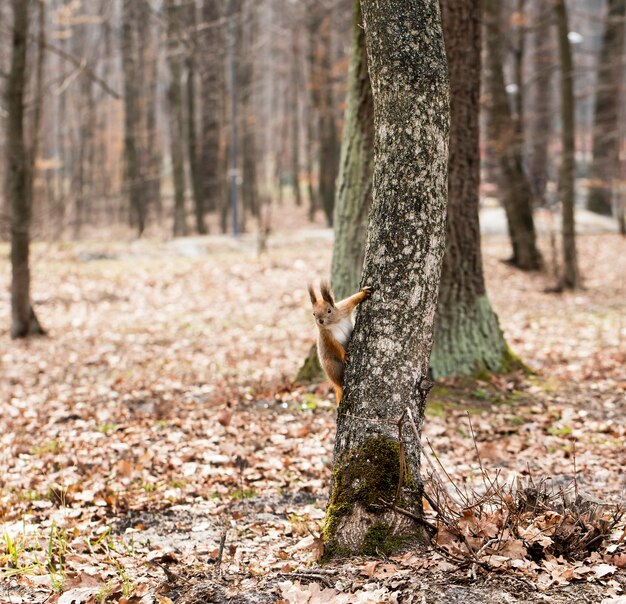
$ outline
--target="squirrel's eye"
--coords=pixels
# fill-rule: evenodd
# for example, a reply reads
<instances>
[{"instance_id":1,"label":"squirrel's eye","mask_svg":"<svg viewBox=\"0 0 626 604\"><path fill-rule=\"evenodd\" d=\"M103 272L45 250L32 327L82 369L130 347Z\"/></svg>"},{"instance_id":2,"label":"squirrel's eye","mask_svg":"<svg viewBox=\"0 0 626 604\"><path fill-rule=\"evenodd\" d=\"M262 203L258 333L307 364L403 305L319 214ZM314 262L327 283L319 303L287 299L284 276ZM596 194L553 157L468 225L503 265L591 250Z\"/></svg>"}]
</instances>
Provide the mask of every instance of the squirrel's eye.
<instances>
[{"instance_id":1,"label":"squirrel's eye","mask_svg":"<svg viewBox=\"0 0 626 604\"><path fill-rule=\"evenodd\" d=\"M330 314L331 313L331 309L329 308L327 312Z\"/></svg>"}]
</instances>

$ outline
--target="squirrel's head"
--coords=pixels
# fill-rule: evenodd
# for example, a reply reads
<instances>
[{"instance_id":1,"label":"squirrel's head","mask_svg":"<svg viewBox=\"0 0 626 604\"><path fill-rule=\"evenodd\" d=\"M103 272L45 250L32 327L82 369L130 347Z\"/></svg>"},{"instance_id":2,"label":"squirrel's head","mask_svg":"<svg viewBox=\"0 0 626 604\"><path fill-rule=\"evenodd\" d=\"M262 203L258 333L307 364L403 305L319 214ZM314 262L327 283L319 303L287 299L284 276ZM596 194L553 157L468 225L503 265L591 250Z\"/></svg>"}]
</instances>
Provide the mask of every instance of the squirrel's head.
<instances>
[{"instance_id":1,"label":"squirrel's head","mask_svg":"<svg viewBox=\"0 0 626 604\"><path fill-rule=\"evenodd\" d=\"M317 298L314 290L311 284L307 285L313 309L313 315L319 327L334 323L337 319L336 314L337 310L332 292L327 281L321 281L320 288L321 298Z\"/></svg>"}]
</instances>

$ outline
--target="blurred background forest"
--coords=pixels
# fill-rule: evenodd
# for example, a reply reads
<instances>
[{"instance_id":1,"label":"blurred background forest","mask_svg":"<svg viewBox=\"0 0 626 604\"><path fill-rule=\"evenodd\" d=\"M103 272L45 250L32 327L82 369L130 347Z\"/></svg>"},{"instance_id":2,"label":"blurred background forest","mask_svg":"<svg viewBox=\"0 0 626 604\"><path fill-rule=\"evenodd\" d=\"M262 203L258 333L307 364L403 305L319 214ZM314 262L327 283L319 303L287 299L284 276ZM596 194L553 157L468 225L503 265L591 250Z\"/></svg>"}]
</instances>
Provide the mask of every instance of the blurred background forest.
<instances>
[{"instance_id":1,"label":"blurred background forest","mask_svg":"<svg viewBox=\"0 0 626 604\"><path fill-rule=\"evenodd\" d=\"M266 234L287 228L332 225L350 57L351 1L309 0L44 0L32 3L28 21L25 90L25 142L32 165L33 240L96 237L103 227L119 236L243 232ZM485 35L483 71L503 69L507 104L504 108L486 76L482 94L482 199L506 197L497 187L500 159L516 145L525 183L507 173L499 186L523 188L533 207L554 205L559 201L562 113L559 89L562 71L552 4L537 0L507 0L490 9L493 33ZM576 205L618 219L624 231L623 207L626 124L624 113L624 0L569 0L569 44L574 56ZM10 1L0 6L0 85L6 90L9 80L13 19ZM10 203L0 196L0 238L9 239ZM513 120L515 135L496 126L503 111ZM0 153L4 157L11 129L0 129ZM0 109L5 126L9 110L6 93ZM7 166L0 162L0 180L5 181Z\"/></svg>"}]
</instances>

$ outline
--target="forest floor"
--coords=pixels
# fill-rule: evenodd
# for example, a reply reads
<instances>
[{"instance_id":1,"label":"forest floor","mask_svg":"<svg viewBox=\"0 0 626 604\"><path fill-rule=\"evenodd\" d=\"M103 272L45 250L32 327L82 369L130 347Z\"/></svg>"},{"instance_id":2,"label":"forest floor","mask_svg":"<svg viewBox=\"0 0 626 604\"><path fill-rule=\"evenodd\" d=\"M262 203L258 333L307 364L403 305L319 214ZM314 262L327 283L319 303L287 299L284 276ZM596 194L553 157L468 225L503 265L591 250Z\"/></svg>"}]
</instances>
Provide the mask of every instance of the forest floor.
<instances>
[{"instance_id":1,"label":"forest floor","mask_svg":"<svg viewBox=\"0 0 626 604\"><path fill-rule=\"evenodd\" d=\"M581 236L578 243L585 290L557 295L544 292L555 283L548 274L520 273L501 261L509 251L503 237L484 238L484 260L489 294L511 348L537 373L437 383L431 394L423 436L425 454L449 475L441 489L469 504L454 527L440 527L435 551L414 546L381 561L363 559L319 564L319 534L329 483L336 409L328 385L297 385L292 381L315 336L305 284L327 274L332 246L327 231L314 231L271 239L269 251L258 258L252 240L237 244L211 237L166 242L37 244L32 252L35 307L50 336L14 343L9 335L8 254L0 250L0 435L0 602L290 602L376 603L381 602L626 602L626 537L623 520L612 526L613 504L625 504L626 320L625 239L613 234ZM505 508L531 484L540 492L552 485L583 500L587 514L548 504L525 513L516 499L516 527L492 505L485 507L470 490L497 492ZM564 550L563 529L586 539L583 549Z\"/></svg>"}]
</instances>

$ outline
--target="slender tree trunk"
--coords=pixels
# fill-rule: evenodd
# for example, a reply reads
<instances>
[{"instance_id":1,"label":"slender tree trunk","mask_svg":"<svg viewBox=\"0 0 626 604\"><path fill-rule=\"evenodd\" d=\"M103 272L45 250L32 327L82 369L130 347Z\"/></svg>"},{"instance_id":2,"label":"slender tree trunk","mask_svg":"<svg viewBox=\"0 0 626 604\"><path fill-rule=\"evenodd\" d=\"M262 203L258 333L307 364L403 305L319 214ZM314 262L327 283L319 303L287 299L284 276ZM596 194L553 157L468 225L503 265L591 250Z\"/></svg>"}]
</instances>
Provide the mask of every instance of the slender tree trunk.
<instances>
[{"instance_id":1,"label":"slender tree trunk","mask_svg":"<svg viewBox=\"0 0 626 604\"><path fill-rule=\"evenodd\" d=\"M202 114L202 186L204 205L205 209L210 212L215 211L218 206L218 197L220 193L220 117L222 110L222 102L224 85L222 48L224 43L223 32L224 26L219 23L222 13L219 0L203 0L202 15L206 30L203 36L204 61L200 72L201 80Z\"/></svg>"},{"instance_id":2,"label":"slender tree trunk","mask_svg":"<svg viewBox=\"0 0 626 604\"><path fill-rule=\"evenodd\" d=\"M306 133L306 146L305 144L307 179L307 190L309 206L308 211L308 217L310 221L314 221L316 212L319 207L318 190L315 184L315 171L314 167L315 161L315 135L314 118L315 110L310 98L311 94L309 94L309 99L307 106L305 119L307 124Z\"/></svg>"},{"instance_id":3,"label":"slender tree trunk","mask_svg":"<svg viewBox=\"0 0 626 604\"><path fill-rule=\"evenodd\" d=\"M11 264L12 270L11 293L11 307L12 315L11 338L24 338L30 335L44 333L37 319L31 304L30 293L30 267L29 262L30 228L32 218L33 180L33 169L36 152L36 144L34 144L29 157L25 141L24 110L27 79L27 44L29 29L30 0L13 0L13 23L11 60L6 89L6 195L11 213ZM43 64L43 48L40 43L38 66L38 96L42 94L40 77ZM34 141L38 139L38 129L41 117L41 107L36 108ZM40 18L40 27L44 27L44 21Z\"/></svg>"},{"instance_id":4,"label":"slender tree trunk","mask_svg":"<svg viewBox=\"0 0 626 604\"><path fill-rule=\"evenodd\" d=\"M406 424L399 438L398 423L409 408L419 431L422 424L426 397L430 386L427 377L441 263L445 246L449 115L446 59L437 0L362 0L362 6L375 111L375 149L373 199L362 283L373 286L372 298L361 305L350 346L350 361L346 369L344 397L339 407L332 488L323 532L328 556L354 554L383 555L404 539L421 536L421 523L392 509L392 502L419 517L422 513L422 485L420 477L420 443Z\"/></svg>"},{"instance_id":5,"label":"slender tree trunk","mask_svg":"<svg viewBox=\"0 0 626 604\"><path fill-rule=\"evenodd\" d=\"M175 0L167 0L166 9L168 44L168 62L170 73L170 81L168 91L168 114L170 130L170 145L174 192L174 221L173 232L174 236L187 236L187 231L185 208L185 181L183 143L184 121L182 91L182 61L180 56L181 52L179 45L181 8Z\"/></svg>"},{"instance_id":6,"label":"slender tree trunk","mask_svg":"<svg viewBox=\"0 0 626 604\"><path fill-rule=\"evenodd\" d=\"M478 374L485 371L499 372L507 368L508 350L496 316L490 304L485 288L480 244L479 209L480 162L479 135L481 52L481 25L482 9L480 0L440 0L448 62L451 94L450 153L448 182L447 245L443 263L435 328L435 336L430 365L434 377Z\"/></svg>"},{"instance_id":7,"label":"slender tree trunk","mask_svg":"<svg viewBox=\"0 0 626 604\"><path fill-rule=\"evenodd\" d=\"M368 72L364 33L360 5L360 0L353 0L352 52L351 63L348 79L348 93L344 124L339 175L334 213L334 238L331 280L336 295L340 300L357 291L362 271L369 209L371 204L372 188L374 132L374 112L370 79Z\"/></svg>"},{"instance_id":8,"label":"slender tree trunk","mask_svg":"<svg viewBox=\"0 0 626 604\"><path fill-rule=\"evenodd\" d=\"M196 95L195 84L195 58L190 50L190 54L187 60L187 88L186 92L187 108L187 122L188 150L190 173L194 206L194 210L196 229L197 233L202 235L208 232L205 220L204 200L202 192L201 172L199 164L199 159L198 146L196 132L196 104L195 99Z\"/></svg>"},{"instance_id":9,"label":"slender tree trunk","mask_svg":"<svg viewBox=\"0 0 626 604\"><path fill-rule=\"evenodd\" d=\"M161 194L161 155L162 149L159 138L157 118L159 94L158 86L159 82L159 56L158 39L159 31L155 32L152 23L151 8L149 2L140 2L142 28L140 30L145 38L143 51L144 85L144 98L143 102L145 126L145 164L143 168L145 182L146 208L153 204L158 220L162 219L163 209Z\"/></svg>"},{"instance_id":10,"label":"slender tree trunk","mask_svg":"<svg viewBox=\"0 0 626 604\"><path fill-rule=\"evenodd\" d=\"M254 73L254 47L257 37L256 32L255 13L256 7L254 3L246 2L239 7L239 27L238 62L239 75L238 79L241 105L241 120L243 124L241 135L242 163L242 207L254 217L258 219L260 215L258 195L257 165L256 124L254 109L255 105L253 93Z\"/></svg>"},{"instance_id":11,"label":"slender tree trunk","mask_svg":"<svg viewBox=\"0 0 626 604\"><path fill-rule=\"evenodd\" d=\"M511 263L521 269L534 270L541 268L541 257L536 245L536 239L532 209L532 189L523 168L522 155L522 142L517 135L505 86L502 57L501 13L502 9L501 0L485 0L485 12L488 74L487 83L490 103L489 126L492 149L497 156L499 167L499 190L507 217L508 227L513 251Z\"/></svg>"},{"instance_id":12,"label":"slender tree trunk","mask_svg":"<svg viewBox=\"0 0 626 604\"><path fill-rule=\"evenodd\" d=\"M319 16L321 8L317 0L308 0L306 7L307 30L308 36L307 62L308 70L308 96L306 122L307 126L307 141L306 146L309 207L309 220L314 221L316 212L320 207L320 187L319 178L315 178L316 168L319 175L319 155L320 157L319 142L320 134L318 130L320 121L318 108L320 104L320 78L318 64L317 49L318 45L317 36L320 21Z\"/></svg>"},{"instance_id":13,"label":"slender tree trunk","mask_svg":"<svg viewBox=\"0 0 626 604\"><path fill-rule=\"evenodd\" d=\"M535 199L539 205L546 205L546 190L549 177L549 163L548 145L551 137L553 118L552 110L553 106L553 93L552 86L553 38L550 34L550 22L545 13L551 14L550 6L546 9L544 0L536 0L535 17L533 68L532 78L533 82L532 107L533 109L530 122L529 151L529 174Z\"/></svg>"},{"instance_id":14,"label":"slender tree trunk","mask_svg":"<svg viewBox=\"0 0 626 604\"><path fill-rule=\"evenodd\" d=\"M331 55L332 33L330 12L325 5L320 5L316 2L311 2L309 6L309 23L311 66L311 95L318 121L319 153L319 198L329 226L333 225L333 219L335 195L335 185L338 171L339 159L339 148L336 125L333 108L332 87L332 68Z\"/></svg>"},{"instance_id":15,"label":"slender tree trunk","mask_svg":"<svg viewBox=\"0 0 626 604\"><path fill-rule=\"evenodd\" d=\"M623 99L622 90L624 67L623 61L626 26L626 0L609 0L597 70L598 74L594 112L592 152L593 156L590 171L591 184L587 201L587 209L600 214L611 215L613 211L612 204L612 193L615 180L619 178L619 110Z\"/></svg>"},{"instance_id":16,"label":"slender tree trunk","mask_svg":"<svg viewBox=\"0 0 626 604\"><path fill-rule=\"evenodd\" d=\"M561 106L562 124L561 128L562 150L562 159L559 182L562 210L563 264L563 273L560 286L567 289L574 289L580 286L580 278L577 260L574 211L575 199L575 106L573 81L574 77L571 48L568 36L569 30L567 10L565 0L557 0L554 6L558 37L559 54L561 66Z\"/></svg>"},{"instance_id":17,"label":"slender tree trunk","mask_svg":"<svg viewBox=\"0 0 626 604\"><path fill-rule=\"evenodd\" d=\"M514 78L517 89L514 96L515 120L516 133L522 143L524 139L525 116L524 115L525 90L524 77L524 63L526 47L526 31L527 25L526 4L526 0L517 0L514 19L516 28L515 33L516 40L513 53L514 59Z\"/></svg>"},{"instance_id":18,"label":"slender tree trunk","mask_svg":"<svg viewBox=\"0 0 626 604\"><path fill-rule=\"evenodd\" d=\"M302 199L299 180L300 170L300 126L299 113L300 109L299 94L299 89L301 85L300 79L299 52L300 47L298 38L299 34L294 22L292 25L292 38L291 79L291 106L290 110L291 116L291 155L293 179L293 187L296 206L300 207L302 204Z\"/></svg>"},{"instance_id":19,"label":"slender tree trunk","mask_svg":"<svg viewBox=\"0 0 626 604\"><path fill-rule=\"evenodd\" d=\"M137 228L140 237L146 227L146 212L145 201L142 191L139 130L140 124L139 91L137 87L139 79L134 42L135 35L134 26L137 5L135 0L123 0L122 7L122 38L121 43L124 86L124 145L126 169L126 183L129 194L131 224Z\"/></svg>"},{"instance_id":20,"label":"slender tree trunk","mask_svg":"<svg viewBox=\"0 0 626 604\"><path fill-rule=\"evenodd\" d=\"M205 218L204 195L203 197L199 147L196 132L197 127L196 102L196 55L198 47L198 41L194 30L196 23L196 7L194 2L187 7L187 23L190 32L189 36L191 48L187 49L186 65L187 69L186 91L187 111L187 129L188 155L192 193L194 205L195 224L197 233L202 235L208 233Z\"/></svg>"}]
</instances>

